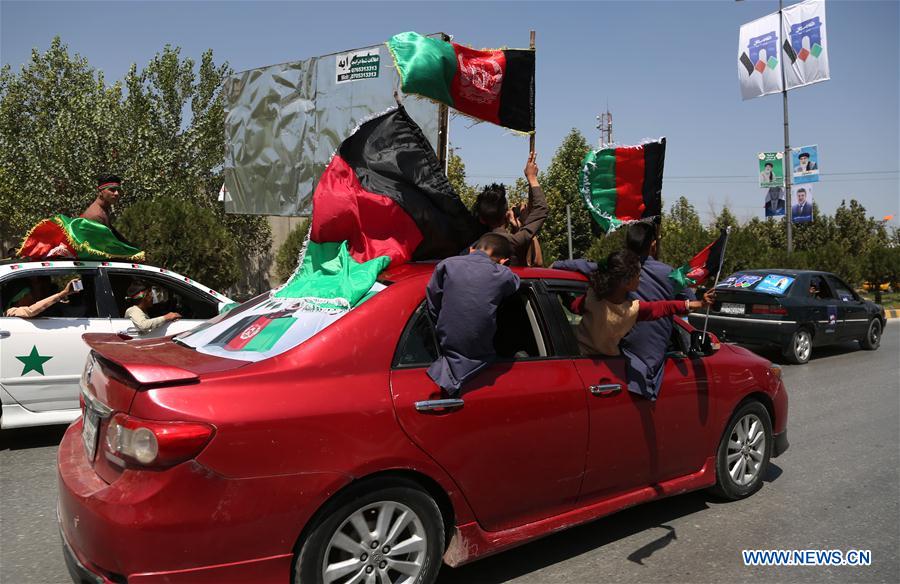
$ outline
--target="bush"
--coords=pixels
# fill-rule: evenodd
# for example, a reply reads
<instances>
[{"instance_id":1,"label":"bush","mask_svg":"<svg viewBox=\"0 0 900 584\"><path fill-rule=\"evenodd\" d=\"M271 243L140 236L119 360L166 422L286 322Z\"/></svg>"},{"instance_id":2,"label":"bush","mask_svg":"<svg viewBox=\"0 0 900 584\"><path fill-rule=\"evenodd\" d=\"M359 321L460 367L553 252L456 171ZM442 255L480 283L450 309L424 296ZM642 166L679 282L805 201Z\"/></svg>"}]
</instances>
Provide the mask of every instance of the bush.
<instances>
[{"instance_id":1,"label":"bush","mask_svg":"<svg viewBox=\"0 0 900 584\"><path fill-rule=\"evenodd\" d=\"M213 211L182 200L166 197L158 197L151 200L138 201L126 209L115 225L122 234L138 247L146 251L148 263L178 272L217 290L223 290L233 285L240 276L238 244Z\"/></svg>"},{"instance_id":2,"label":"bush","mask_svg":"<svg viewBox=\"0 0 900 584\"><path fill-rule=\"evenodd\" d=\"M308 220L301 223L289 233L284 243L280 246L276 255L275 268L275 275L281 282L285 282L292 275L298 264L299 254L306 237L308 230Z\"/></svg>"}]
</instances>

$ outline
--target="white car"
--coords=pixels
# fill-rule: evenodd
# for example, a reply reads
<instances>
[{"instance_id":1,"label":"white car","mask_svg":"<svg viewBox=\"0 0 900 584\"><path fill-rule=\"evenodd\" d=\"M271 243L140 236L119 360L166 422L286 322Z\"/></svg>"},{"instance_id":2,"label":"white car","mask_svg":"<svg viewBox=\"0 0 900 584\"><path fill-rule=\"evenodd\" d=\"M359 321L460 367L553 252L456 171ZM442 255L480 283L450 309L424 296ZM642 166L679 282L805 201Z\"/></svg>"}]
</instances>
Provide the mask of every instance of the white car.
<instances>
[{"instance_id":1,"label":"white car","mask_svg":"<svg viewBox=\"0 0 900 584\"><path fill-rule=\"evenodd\" d=\"M168 336L187 330L216 315L231 299L188 278L162 268L128 262L64 260L27 261L6 260L0 263L0 399L2 405L0 428L7 428L68 423L79 417L79 381L89 349L80 336L88 332L122 333L141 338ZM150 317L172 311L180 313L183 317L142 335L124 315L126 308L126 290L136 280L156 288L165 300L153 308ZM38 317L30 319L3 316L14 295L25 279L38 300L61 289L76 276L83 282L83 290L54 305Z\"/></svg>"}]
</instances>

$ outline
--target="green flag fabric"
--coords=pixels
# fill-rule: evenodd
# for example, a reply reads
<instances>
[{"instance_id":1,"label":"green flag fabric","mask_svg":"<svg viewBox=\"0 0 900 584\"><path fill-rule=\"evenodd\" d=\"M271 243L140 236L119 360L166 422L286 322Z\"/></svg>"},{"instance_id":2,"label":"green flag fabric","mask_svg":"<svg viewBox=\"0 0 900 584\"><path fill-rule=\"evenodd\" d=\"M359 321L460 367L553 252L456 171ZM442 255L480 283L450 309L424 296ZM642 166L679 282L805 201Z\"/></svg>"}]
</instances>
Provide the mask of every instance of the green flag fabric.
<instances>
[{"instance_id":1,"label":"green flag fabric","mask_svg":"<svg viewBox=\"0 0 900 584\"><path fill-rule=\"evenodd\" d=\"M17 252L18 256L34 259L55 258L100 259L126 259L134 261L144 260L144 252L119 240L107 226L93 220L82 218L71 218L61 213L50 218L40 221L26 236L22 245Z\"/></svg>"}]
</instances>

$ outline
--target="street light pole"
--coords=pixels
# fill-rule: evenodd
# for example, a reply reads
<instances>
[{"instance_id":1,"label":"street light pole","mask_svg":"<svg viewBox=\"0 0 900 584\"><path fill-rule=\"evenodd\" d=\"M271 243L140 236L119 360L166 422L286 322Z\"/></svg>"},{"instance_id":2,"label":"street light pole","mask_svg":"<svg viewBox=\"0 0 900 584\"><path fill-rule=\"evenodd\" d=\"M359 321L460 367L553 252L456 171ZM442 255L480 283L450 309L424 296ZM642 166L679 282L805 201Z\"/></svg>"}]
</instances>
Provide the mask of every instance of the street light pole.
<instances>
[{"instance_id":1,"label":"street light pole","mask_svg":"<svg viewBox=\"0 0 900 584\"><path fill-rule=\"evenodd\" d=\"M781 66L781 74L783 101L784 135L784 158L783 163L785 187L785 212L787 233L786 231L787 254L791 254L793 250L792 233L792 208L791 204L792 194L791 190L792 162L789 133L788 106L788 98L784 70L785 65L784 60L784 52L783 47L779 47ZM784 31L783 20L783 0L779 0L779 14L780 38Z\"/></svg>"}]
</instances>

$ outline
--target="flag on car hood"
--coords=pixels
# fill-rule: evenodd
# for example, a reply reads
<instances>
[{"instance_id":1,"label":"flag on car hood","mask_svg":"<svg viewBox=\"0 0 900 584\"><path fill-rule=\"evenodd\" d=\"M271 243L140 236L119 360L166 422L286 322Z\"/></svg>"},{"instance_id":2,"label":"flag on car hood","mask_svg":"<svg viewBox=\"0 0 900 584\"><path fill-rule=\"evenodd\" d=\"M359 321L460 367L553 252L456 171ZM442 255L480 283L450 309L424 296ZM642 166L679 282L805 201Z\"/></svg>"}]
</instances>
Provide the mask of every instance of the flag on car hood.
<instances>
[{"instance_id":1,"label":"flag on car hood","mask_svg":"<svg viewBox=\"0 0 900 584\"><path fill-rule=\"evenodd\" d=\"M444 40L426 37L413 32L405 32L393 36L387 43L401 79L402 92L418 94L454 108L464 114L524 133L534 132L534 106L535 50L529 49L478 50Z\"/></svg>"},{"instance_id":2,"label":"flag on car hood","mask_svg":"<svg viewBox=\"0 0 900 584\"><path fill-rule=\"evenodd\" d=\"M96 221L83 218L71 218L61 213L50 218L42 220L29 231L17 253L19 257L35 259L50 258L105 259L125 259L137 261L143 260L145 256L144 252L118 239L108 227Z\"/></svg>"},{"instance_id":3,"label":"flag on car hood","mask_svg":"<svg viewBox=\"0 0 900 584\"><path fill-rule=\"evenodd\" d=\"M670 272L669 277L675 284L676 292L684 288L701 284L707 280L710 275L718 274L724 260L724 253L728 235L727 229L723 228L718 238L696 255L687 263Z\"/></svg>"},{"instance_id":4,"label":"flag on car hood","mask_svg":"<svg viewBox=\"0 0 900 584\"><path fill-rule=\"evenodd\" d=\"M595 230L604 235L625 224L660 215L661 211L661 196L666 142L665 137L635 146L608 147L588 152L583 161L579 177L579 183L583 200L592 218Z\"/></svg>"},{"instance_id":5,"label":"flag on car hood","mask_svg":"<svg viewBox=\"0 0 900 584\"><path fill-rule=\"evenodd\" d=\"M318 243L347 241L350 255L359 262L364 262L387 255L395 266L410 260L440 259L457 254L480 236L479 224L451 187L432 148L419 127L401 106L365 122L342 143L320 179L313 196L311 240Z\"/></svg>"}]
</instances>

